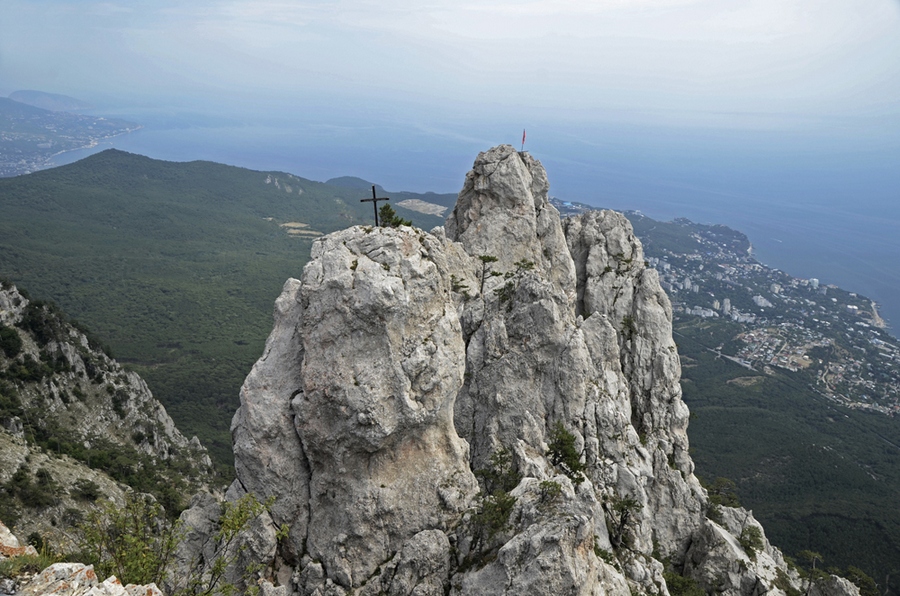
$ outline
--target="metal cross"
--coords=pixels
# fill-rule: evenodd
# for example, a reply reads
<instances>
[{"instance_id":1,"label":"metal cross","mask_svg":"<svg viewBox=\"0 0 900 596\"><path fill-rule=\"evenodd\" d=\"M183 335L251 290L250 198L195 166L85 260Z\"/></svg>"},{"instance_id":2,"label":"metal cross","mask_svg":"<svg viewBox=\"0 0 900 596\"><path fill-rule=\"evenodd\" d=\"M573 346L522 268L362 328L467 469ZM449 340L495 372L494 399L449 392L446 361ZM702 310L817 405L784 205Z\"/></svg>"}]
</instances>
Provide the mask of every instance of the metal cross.
<instances>
[{"instance_id":1,"label":"metal cross","mask_svg":"<svg viewBox=\"0 0 900 596\"><path fill-rule=\"evenodd\" d=\"M378 216L377 201L388 201L391 199L387 197L380 198L376 197L376 192L374 184L372 187L372 198L362 199L361 198L360 202L373 202L373 207L375 215L375 226L378 227L379 225Z\"/></svg>"}]
</instances>

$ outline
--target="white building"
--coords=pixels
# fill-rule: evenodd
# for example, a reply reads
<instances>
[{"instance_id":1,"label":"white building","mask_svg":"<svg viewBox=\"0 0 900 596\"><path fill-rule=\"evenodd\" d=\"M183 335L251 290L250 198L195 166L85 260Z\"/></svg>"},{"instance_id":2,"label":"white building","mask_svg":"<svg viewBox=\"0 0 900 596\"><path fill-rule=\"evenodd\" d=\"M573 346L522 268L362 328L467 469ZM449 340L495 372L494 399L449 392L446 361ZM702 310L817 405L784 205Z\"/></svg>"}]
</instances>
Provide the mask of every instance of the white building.
<instances>
[{"instance_id":1,"label":"white building","mask_svg":"<svg viewBox=\"0 0 900 596\"><path fill-rule=\"evenodd\" d=\"M768 308L773 306L772 303L760 295L755 295L752 299L757 306L761 308Z\"/></svg>"}]
</instances>

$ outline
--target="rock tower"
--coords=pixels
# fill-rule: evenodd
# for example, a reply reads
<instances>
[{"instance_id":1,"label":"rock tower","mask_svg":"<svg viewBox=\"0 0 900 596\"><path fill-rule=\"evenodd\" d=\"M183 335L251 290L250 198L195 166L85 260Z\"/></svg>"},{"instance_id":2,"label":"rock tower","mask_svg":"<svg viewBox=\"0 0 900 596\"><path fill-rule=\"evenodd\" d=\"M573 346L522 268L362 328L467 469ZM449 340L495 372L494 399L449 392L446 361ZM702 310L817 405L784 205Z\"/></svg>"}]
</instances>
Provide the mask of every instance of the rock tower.
<instances>
[{"instance_id":1,"label":"rock tower","mask_svg":"<svg viewBox=\"0 0 900 596\"><path fill-rule=\"evenodd\" d=\"M318 239L300 280L288 280L275 306L275 324L264 352L245 381L232 427L237 477L228 498L251 493L274 504L246 534L244 559L264 564L257 580L267 594L327 595L562 594L668 594L666 577L684 576L706 591L732 595L780 594L801 584L748 511L710 507L688 452L688 409L681 399L679 357L672 336L672 308L626 217L611 211L592 212L563 221L548 200L548 180L540 162L506 144L480 154L443 229L353 227ZM184 516L199 537L214 524L215 503L201 498Z\"/></svg>"}]
</instances>

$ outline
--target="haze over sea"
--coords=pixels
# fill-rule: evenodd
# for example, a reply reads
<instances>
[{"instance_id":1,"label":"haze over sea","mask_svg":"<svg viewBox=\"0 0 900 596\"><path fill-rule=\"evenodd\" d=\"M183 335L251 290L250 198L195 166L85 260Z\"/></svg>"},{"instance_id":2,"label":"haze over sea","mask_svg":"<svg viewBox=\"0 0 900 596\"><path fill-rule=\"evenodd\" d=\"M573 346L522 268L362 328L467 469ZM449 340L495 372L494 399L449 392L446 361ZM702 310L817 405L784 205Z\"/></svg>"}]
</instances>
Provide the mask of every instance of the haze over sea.
<instances>
[{"instance_id":1,"label":"haze over sea","mask_svg":"<svg viewBox=\"0 0 900 596\"><path fill-rule=\"evenodd\" d=\"M797 134L795 140L783 130L718 128L712 126L684 128L628 121L586 126L575 121L549 123L539 116L527 129L526 148L547 167L553 197L622 210L638 210L651 217L666 220L682 216L701 223L722 223L748 234L758 260L797 277L811 278L868 296L879 304L881 315L896 327L900 310L900 140L878 129L876 119L864 140L843 138L837 122L834 134ZM458 117L415 122L383 115L354 117L344 113L330 119L319 109L314 119L288 109L273 112L140 108L118 109L109 105L102 113L142 122L144 129L93 148L58 156L59 165L109 147L172 161L209 160L261 170L279 170L320 181L343 175L359 176L394 191L457 193L477 153L499 143L520 144L522 123L495 119L465 120Z\"/></svg>"},{"instance_id":2,"label":"haze over sea","mask_svg":"<svg viewBox=\"0 0 900 596\"><path fill-rule=\"evenodd\" d=\"M756 0L747 3L716 0L513 0L469 1L271 0L146 0L4 0L0 28L0 96L25 88L65 94L93 103L97 113L133 119L147 128L110 144L151 157L174 160L206 159L258 169L284 170L313 180L353 174L395 190L457 192L477 153L499 143L518 144L526 127L526 149L546 165L555 197L599 206L640 210L654 218L686 217L699 222L726 224L749 234L760 260L798 277L811 277L865 294L883 305L883 314L900 326L900 101L900 0Z\"/></svg>"}]
</instances>

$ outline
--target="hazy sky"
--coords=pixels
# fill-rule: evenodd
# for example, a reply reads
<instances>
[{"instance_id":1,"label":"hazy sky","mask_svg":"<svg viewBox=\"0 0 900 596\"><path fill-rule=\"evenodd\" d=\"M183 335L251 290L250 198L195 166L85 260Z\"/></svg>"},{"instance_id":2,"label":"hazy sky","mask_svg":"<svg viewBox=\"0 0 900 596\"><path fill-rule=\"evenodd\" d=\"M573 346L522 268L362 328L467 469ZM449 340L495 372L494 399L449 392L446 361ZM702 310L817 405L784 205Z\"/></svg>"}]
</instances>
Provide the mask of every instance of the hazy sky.
<instances>
[{"instance_id":1,"label":"hazy sky","mask_svg":"<svg viewBox=\"0 0 900 596\"><path fill-rule=\"evenodd\" d=\"M99 2L88 0L4 0L0 22L0 94L24 88L71 94L96 100L102 94L226 98L233 102L296 101L301 105L356 106L368 101L427 111L540 113L548 111L575 121L612 119L729 127L816 126L822 118L888 118L896 122L900 113L900 0L583 0L553 1L349 0L311 1L139 0Z\"/></svg>"},{"instance_id":2,"label":"hazy sky","mask_svg":"<svg viewBox=\"0 0 900 596\"><path fill-rule=\"evenodd\" d=\"M68 94L94 103L101 112L141 121L145 130L113 141L118 148L168 160L207 159L264 170L281 170L318 180L354 174L396 190L456 192L477 153L501 142L518 144L523 126L529 130L526 148L545 163L555 197L622 209L641 209L655 218L681 216L747 231L764 258L797 274L833 281L883 300L894 323L900 327L900 165L900 0L328 0L0 0L0 96L21 88Z\"/></svg>"}]
</instances>

